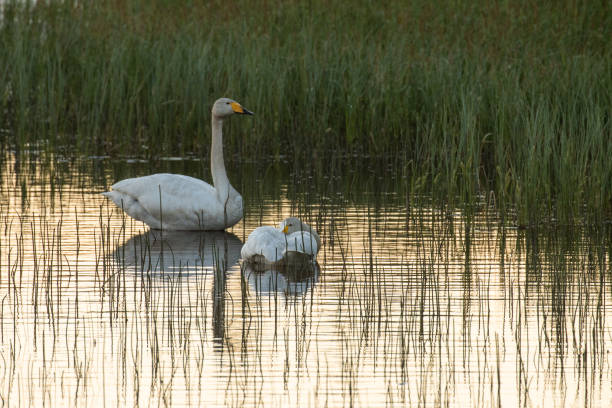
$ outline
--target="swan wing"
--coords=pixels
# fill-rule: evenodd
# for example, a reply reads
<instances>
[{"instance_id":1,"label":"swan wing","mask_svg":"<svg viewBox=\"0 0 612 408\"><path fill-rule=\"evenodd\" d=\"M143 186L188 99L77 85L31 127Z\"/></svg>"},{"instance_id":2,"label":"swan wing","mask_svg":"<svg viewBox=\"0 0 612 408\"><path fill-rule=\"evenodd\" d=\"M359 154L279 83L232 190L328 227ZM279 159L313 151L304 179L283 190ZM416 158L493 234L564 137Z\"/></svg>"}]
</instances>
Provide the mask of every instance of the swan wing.
<instances>
[{"instance_id":1,"label":"swan wing","mask_svg":"<svg viewBox=\"0 0 612 408\"><path fill-rule=\"evenodd\" d=\"M189 176L162 173L141 177L122 180L112 186L113 191L105 195L110 198L131 216L144 222L155 228L160 228L162 219L164 228L183 229L193 229L197 227L207 227L223 229L224 225L216 225L223 221L224 210L214 187L203 181Z\"/></svg>"},{"instance_id":2,"label":"swan wing","mask_svg":"<svg viewBox=\"0 0 612 408\"><path fill-rule=\"evenodd\" d=\"M244 260L246 260L256 255L262 255L270 262L275 262L283 258L285 250L285 235L280 231L274 227L270 226L263 226L255 229L249 236L241 251L241 255Z\"/></svg>"},{"instance_id":3,"label":"swan wing","mask_svg":"<svg viewBox=\"0 0 612 408\"><path fill-rule=\"evenodd\" d=\"M297 231L287 235L287 252L298 252L306 254L313 256L316 256L319 250L317 241L311 233L307 231Z\"/></svg>"}]
</instances>

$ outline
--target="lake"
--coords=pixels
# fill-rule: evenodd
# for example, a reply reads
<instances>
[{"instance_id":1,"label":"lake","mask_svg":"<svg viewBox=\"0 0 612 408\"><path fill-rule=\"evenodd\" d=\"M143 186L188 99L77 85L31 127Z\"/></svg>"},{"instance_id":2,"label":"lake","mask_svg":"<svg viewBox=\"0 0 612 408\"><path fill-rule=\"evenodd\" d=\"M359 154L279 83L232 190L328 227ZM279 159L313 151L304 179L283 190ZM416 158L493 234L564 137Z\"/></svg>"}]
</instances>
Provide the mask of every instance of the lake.
<instances>
[{"instance_id":1,"label":"lake","mask_svg":"<svg viewBox=\"0 0 612 408\"><path fill-rule=\"evenodd\" d=\"M191 158L167 158L156 161L51 155L34 151L4 153L0 166L0 397L6 406L314 406L529 406L612 406L611 336L612 332L611 225L555 224L518 225L512 210L500 214L491 195L483 194L476 206L447 205L431 197L412 195L403 178L384 165L299 171L289 157L263 163L232 163L228 173L245 201L245 218L227 232L192 233L153 230L126 217L100 194L118 179L168 170L210 180L207 162ZM260 225L274 225L291 214L307 221L320 233L323 244L315 265L294 270L255 271L240 260L240 248L250 232Z\"/></svg>"}]
</instances>

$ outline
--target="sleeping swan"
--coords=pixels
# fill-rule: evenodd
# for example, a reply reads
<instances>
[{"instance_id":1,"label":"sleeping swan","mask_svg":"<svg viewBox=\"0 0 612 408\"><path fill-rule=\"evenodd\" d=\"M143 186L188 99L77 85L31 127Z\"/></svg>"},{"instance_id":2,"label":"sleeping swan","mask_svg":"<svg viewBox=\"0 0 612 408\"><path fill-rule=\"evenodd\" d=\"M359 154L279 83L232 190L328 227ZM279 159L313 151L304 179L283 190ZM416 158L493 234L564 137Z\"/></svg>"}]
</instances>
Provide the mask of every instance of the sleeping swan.
<instances>
[{"instance_id":1,"label":"sleeping swan","mask_svg":"<svg viewBox=\"0 0 612 408\"><path fill-rule=\"evenodd\" d=\"M289 217L282 221L277 228L270 226L264 226L256 228L249 236L241 251L241 256L246 262L278 266L289 261L295 257L299 257L309 259L314 259L319 251L320 245L320 239L318 235L309 225L294 217Z\"/></svg>"},{"instance_id":2,"label":"sleeping swan","mask_svg":"<svg viewBox=\"0 0 612 408\"><path fill-rule=\"evenodd\" d=\"M242 197L229 183L224 164L222 140L222 126L224 120L234 114L243 114L252 115L252 113L233 100L226 98L220 98L214 104L212 110L211 172L214 186L198 179L183 175L171 174L158 174L122 180L112 185L112 191L102 193L130 216L145 223L154 229L183 230L223 230L232 226L242 219L243 212Z\"/></svg>"}]
</instances>

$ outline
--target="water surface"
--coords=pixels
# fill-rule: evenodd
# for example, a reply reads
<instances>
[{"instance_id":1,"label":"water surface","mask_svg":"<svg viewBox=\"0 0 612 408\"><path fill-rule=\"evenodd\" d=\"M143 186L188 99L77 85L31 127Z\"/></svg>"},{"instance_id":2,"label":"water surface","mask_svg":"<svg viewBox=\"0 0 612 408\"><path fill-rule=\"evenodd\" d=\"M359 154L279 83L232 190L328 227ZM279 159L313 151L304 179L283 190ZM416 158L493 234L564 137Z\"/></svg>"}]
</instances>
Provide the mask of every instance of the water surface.
<instances>
[{"instance_id":1,"label":"water surface","mask_svg":"<svg viewBox=\"0 0 612 408\"><path fill-rule=\"evenodd\" d=\"M158 232L128 218L98 194L119 178L167 170L205 178L207 163L196 160L145 162L99 158L27 160L8 152L1 165L0 212L0 399L8 406L419 406L608 406L612 405L610 357L610 225L539 225L518 229L511 214L500 214L486 198L476 208L451 208L425 197L409 195L400 177L366 169L350 173L295 172L289 163L237 164L229 171L232 182L244 194L245 219L227 232L204 233ZM240 247L250 232L259 225L274 224L291 214L304 218L318 230L324 242L315 267L286 271L255 271L241 263Z\"/></svg>"}]
</instances>

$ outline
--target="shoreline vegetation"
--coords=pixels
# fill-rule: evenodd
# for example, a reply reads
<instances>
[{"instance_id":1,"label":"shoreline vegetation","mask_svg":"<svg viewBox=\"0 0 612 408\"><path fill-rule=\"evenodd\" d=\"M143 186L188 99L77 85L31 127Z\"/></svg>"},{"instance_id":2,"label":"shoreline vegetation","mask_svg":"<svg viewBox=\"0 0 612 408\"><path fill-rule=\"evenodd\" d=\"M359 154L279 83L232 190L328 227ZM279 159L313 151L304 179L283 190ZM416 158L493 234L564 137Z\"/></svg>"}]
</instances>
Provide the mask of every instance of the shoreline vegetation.
<instances>
[{"instance_id":1,"label":"shoreline vegetation","mask_svg":"<svg viewBox=\"0 0 612 408\"><path fill-rule=\"evenodd\" d=\"M224 139L227 161L242 158L255 161L286 155L298 166L318 161L319 172L328 173L340 154L350 157L371 157L390 162L390 171L406 174L407 189L417 192L440 191L460 202L473 203L480 194L493 195L501 209L516 207L523 224L535 224L542 213L564 222L586 217L591 222L609 222L612 218L612 159L611 127L612 69L612 7L608 1L547 3L519 2L391 1L384 5L370 1L213 1L203 4L170 0L130 1L37 2L8 0L0 5L0 145L21 151L35 144L50 152L155 158L170 155L208 155L210 108L217 96L235 97L256 113L253 122L229 125Z\"/></svg>"}]
</instances>

